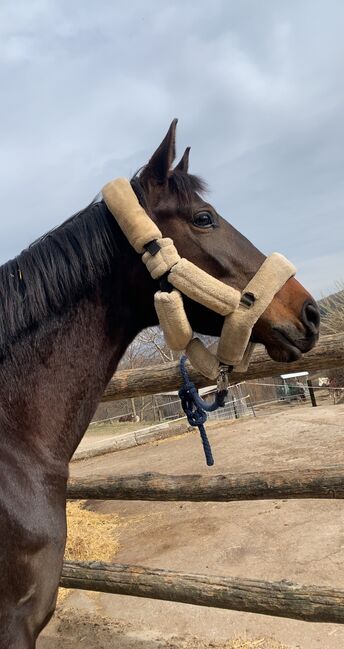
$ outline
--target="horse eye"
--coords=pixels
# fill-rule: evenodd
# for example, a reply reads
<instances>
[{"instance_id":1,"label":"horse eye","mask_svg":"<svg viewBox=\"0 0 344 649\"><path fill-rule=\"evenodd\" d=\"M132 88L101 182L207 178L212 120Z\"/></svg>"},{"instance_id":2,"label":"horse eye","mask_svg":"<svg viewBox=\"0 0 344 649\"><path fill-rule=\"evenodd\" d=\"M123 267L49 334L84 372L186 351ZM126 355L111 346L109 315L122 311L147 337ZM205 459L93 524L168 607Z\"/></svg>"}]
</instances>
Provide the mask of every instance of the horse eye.
<instances>
[{"instance_id":1,"label":"horse eye","mask_svg":"<svg viewBox=\"0 0 344 649\"><path fill-rule=\"evenodd\" d=\"M212 215L208 212L203 211L205 212L200 212L193 216L193 224L197 226L198 227L204 228L208 228L213 227L214 223Z\"/></svg>"}]
</instances>

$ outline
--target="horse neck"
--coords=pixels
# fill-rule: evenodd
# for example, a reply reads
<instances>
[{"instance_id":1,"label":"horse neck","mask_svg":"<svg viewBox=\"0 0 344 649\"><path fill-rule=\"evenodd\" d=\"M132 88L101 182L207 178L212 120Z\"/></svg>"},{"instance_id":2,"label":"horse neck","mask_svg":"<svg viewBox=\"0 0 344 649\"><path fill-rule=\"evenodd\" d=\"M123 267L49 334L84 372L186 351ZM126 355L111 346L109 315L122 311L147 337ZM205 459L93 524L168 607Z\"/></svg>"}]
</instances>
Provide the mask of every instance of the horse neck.
<instances>
[{"instance_id":1,"label":"horse neck","mask_svg":"<svg viewBox=\"0 0 344 649\"><path fill-rule=\"evenodd\" d=\"M66 464L69 460L83 436L107 384L127 347L140 329L151 324L152 308L148 290L138 282L138 293L132 289L135 273L128 278L124 269L113 278L105 278L99 293L80 301L65 313L42 325L34 334L28 336L13 348L11 357L5 360L1 374L1 393L0 430L4 431L4 437L18 449L22 446L24 455L43 459L44 464ZM136 303L135 295L141 296ZM146 310L143 297L147 300Z\"/></svg>"}]
</instances>

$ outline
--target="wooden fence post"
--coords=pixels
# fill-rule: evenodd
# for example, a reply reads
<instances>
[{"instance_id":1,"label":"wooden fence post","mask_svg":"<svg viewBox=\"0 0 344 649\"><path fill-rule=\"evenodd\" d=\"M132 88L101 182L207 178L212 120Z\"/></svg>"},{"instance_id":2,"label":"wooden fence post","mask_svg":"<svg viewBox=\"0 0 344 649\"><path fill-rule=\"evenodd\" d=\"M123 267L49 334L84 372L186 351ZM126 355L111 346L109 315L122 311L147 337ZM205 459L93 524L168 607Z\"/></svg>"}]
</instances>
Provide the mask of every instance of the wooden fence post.
<instances>
[{"instance_id":1,"label":"wooden fence post","mask_svg":"<svg viewBox=\"0 0 344 649\"><path fill-rule=\"evenodd\" d=\"M309 392L311 400L312 406L315 407L317 406L313 385L311 380L307 380L307 384L309 389Z\"/></svg>"}]
</instances>

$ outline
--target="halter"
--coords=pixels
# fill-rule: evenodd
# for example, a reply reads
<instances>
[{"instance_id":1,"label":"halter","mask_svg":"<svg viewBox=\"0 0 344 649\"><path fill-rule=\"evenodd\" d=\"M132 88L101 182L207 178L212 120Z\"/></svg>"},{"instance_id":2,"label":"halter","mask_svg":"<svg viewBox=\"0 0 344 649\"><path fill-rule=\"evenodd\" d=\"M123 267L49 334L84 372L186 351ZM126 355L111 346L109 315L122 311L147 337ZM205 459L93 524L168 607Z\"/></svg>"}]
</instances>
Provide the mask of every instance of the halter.
<instances>
[{"instance_id":1,"label":"halter","mask_svg":"<svg viewBox=\"0 0 344 649\"><path fill-rule=\"evenodd\" d=\"M263 263L242 293L218 280L185 258L181 258L173 243L172 239L163 237L162 233L140 204L135 193L127 179L120 178L107 183L102 191L104 201L131 245L142 256L142 260L153 279L160 280L160 290L155 293L154 302L160 325L163 331L166 342L171 349L177 351L185 351L194 368L210 379L221 379L229 369L242 372L247 370L254 345L249 342L254 325L270 303L275 295L296 271L294 265L279 253L274 253L265 259ZM206 348L199 338L194 338L184 307L182 294L223 316L224 322L218 346Z\"/></svg>"}]
</instances>

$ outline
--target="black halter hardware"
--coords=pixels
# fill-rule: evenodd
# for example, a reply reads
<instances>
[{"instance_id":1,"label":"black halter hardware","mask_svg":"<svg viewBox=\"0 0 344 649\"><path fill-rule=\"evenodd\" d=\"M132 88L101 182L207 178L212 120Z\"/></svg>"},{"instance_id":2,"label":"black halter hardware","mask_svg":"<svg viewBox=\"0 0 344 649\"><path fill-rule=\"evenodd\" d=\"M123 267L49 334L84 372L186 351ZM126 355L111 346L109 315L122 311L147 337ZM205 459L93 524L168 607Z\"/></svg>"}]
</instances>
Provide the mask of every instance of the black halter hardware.
<instances>
[{"instance_id":1,"label":"black halter hardware","mask_svg":"<svg viewBox=\"0 0 344 649\"><path fill-rule=\"evenodd\" d=\"M161 248L157 240L155 239L146 244L145 244L144 248L149 252L151 256L155 256L160 250Z\"/></svg>"},{"instance_id":2,"label":"black halter hardware","mask_svg":"<svg viewBox=\"0 0 344 649\"><path fill-rule=\"evenodd\" d=\"M159 281L159 287L162 292L172 293L173 288L172 284L168 280L168 273L166 273L160 277L158 281ZM161 248L157 240L153 240L147 244L143 247L153 256L157 254Z\"/></svg>"}]
</instances>

